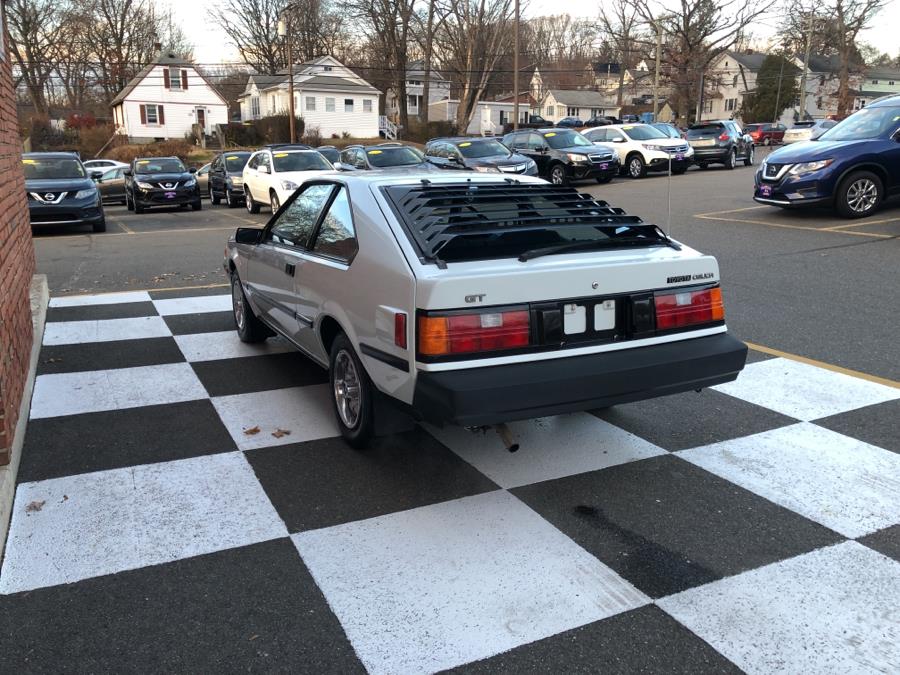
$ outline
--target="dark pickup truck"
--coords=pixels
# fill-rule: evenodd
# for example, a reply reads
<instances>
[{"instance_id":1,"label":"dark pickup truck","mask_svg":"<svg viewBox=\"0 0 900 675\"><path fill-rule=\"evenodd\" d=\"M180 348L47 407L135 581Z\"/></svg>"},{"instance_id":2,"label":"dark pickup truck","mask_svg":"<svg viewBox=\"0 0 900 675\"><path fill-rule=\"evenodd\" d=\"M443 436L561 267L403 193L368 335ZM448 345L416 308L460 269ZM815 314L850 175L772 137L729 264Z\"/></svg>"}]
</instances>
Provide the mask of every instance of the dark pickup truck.
<instances>
[{"instance_id":1,"label":"dark pickup truck","mask_svg":"<svg viewBox=\"0 0 900 675\"><path fill-rule=\"evenodd\" d=\"M548 121L540 115L529 115L526 121L519 122L518 129L538 129L542 128L553 127L554 123ZM503 133L506 134L514 130L512 123L505 123Z\"/></svg>"}]
</instances>

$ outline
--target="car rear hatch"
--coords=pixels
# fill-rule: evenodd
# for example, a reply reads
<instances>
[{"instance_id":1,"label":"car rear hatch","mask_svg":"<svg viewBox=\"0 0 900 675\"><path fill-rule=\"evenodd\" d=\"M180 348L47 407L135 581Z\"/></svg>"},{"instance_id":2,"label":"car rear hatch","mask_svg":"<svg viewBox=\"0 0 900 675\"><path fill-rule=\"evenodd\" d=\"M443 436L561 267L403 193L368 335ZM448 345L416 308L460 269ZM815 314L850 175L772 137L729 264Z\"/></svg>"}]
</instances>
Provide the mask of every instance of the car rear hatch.
<instances>
[{"instance_id":1,"label":"car rear hatch","mask_svg":"<svg viewBox=\"0 0 900 675\"><path fill-rule=\"evenodd\" d=\"M690 127L687 132L687 139L691 146L696 147L714 147L725 130L724 126L720 123L711 123L709 124L700 125Z\"/></svg>"}]
</instances>

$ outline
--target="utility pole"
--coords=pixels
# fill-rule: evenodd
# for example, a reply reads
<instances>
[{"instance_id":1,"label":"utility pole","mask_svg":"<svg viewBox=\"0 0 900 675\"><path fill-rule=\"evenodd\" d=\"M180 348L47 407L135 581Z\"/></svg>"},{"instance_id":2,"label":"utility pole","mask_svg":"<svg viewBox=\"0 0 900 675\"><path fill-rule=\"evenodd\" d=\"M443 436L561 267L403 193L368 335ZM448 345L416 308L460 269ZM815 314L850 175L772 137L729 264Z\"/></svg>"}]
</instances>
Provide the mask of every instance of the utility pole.
<instances>
[{"instance_id":1,"label":"utility pole","mask_svg":"<svg viewBox=\"0 0 900 675\"><path fill-rule=\"evenodd\" d=\"M514 64L513 85L514 91L513 130L517 130L519 125L519 28L520 6L520 0L515 0L514 37Z\"/></svg>"},{"instance_id":2,"label":"utility pole","mask_svg":"<svg viewBox=\"0 0 900 675\"><path fill-rule=\"evenodd\" d=\"M285 15L292 7L289 3L282 11L282 16L279 21L278 26L278 32L286 41L288 73L289 117L290 143L296 143L295 105L294 104L294 79L292 49L292 41L290 38L288 27L288 19L285 19Z\"/></svg>"},{"instance_id":3,"label":"utility pole","mask_svg":"<svg viewBox=\"0 0 900 675\"><path fill-rule=\"evenodd\" d=\"M698 123L702 121L703 102L704 94L704 89L705 73L701 70L699 82L698 98L697 102L695 122Z\"/></svg>"},{"instance_id":4,"label":"utility pole","mask_svg":"<svg viewBox=\"0 0 900 675\"><path fill-rule=\"evenodd\" d=\"M804 120L807 115L806 101L807 97L807 75L810 53L813 22L813 12L810 10L806 37L805 54L803 65L803 71L801 77L800 93L801 101L801 110L800 119Z\"/></svg>"},{"instance_id":5,"label":"utility pole","mask_svg":"<svg viewBox=\"0 0 900 675\"><path fill-rule=\"evenodd\" d=\"M781 58L780 71L776 94L775 109L773 115L773 124L777 124L781 110L779 109L780 101L780 95L782 86L784 71L784 65L786 58L786 53L782 53Z\"/></svg>"},{"instance_id":6,"label":"utility pole","mask_svg":"<svg viewBox=\"0 0 900 675\"><path fill-rule=\"evenodd\" d=\"M656 42L655 65L655 69L653 87L653 122L658 122L659 83L661 62L662 34L658 19L653 23L656 31Z\"/></svg>"}]
</instances>

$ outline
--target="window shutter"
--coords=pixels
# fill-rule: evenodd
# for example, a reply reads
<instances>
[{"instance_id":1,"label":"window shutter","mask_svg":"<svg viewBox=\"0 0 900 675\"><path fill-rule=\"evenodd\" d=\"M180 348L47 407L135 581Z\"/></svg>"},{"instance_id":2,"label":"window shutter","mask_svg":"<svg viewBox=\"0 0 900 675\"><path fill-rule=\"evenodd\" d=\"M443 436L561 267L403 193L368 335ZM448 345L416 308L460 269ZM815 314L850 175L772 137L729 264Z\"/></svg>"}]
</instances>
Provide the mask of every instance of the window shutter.
<instances>
[{"instance_id":1,"label":"window shutter","mask_svg":"<svg viewBox=\"0 0 900 675\"><path fill-rule=\"evenodd\" d=\"M159 124L161 125L165 124L164 114L164 110L163 106L159 105L157 107L157 112Z\"/></svg>"},{"instance_id":2,"label":"window shutter","mask_svg":"<svg viewBox=\"0 0 900 675\"><path fill-rule=\"evenodd\" d=\"M181 71L181 82L183 91L188 89L188 75L187 70L182 69Z\"/></svg>"},{"instance_id":3,"label":"window shutter","mask_svg":"<svg viewBox=\"0 0 900 675\"><path fill-rule=\"evenodd\" d=\"M146 106L142 104L139 106L140 112L140 120L142 125L145 125L147 123Z\"/></svg>"},{"instance_id":4,"label":"window shutter","mask_svg":"<svg viewBox=\"0 0 900 675\"><path fill-rule=\"evenodd\" d=\"M170 87L170 74L168 68L163 68L164 87L167 89L171 88Z\"/></svg>"}]
</instances>

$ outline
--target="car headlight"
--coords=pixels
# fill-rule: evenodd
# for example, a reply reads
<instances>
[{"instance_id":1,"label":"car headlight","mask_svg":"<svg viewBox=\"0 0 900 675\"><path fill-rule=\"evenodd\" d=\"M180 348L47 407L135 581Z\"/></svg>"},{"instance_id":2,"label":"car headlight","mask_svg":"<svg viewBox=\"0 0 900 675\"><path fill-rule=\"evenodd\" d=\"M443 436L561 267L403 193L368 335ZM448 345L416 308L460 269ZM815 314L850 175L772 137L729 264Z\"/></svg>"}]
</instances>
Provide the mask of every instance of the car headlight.
<instances>
[{"instance_id":1,"label":"car headlight","mask_svg":"<svg viewBox=\"0 0 900 675\"><path fill-rule=\"evenodd\" d=\"M825 168L832 164L833 159L827 159L810 162L800 163L793 166L789 172L792 175L800 175L817 171Z\"/></svg>"},{"instance_id":2,"label":"car headlight","mask_svg":"<svg viewBox=\"0 0 900 675\"><path fill-rule=\"evenodd\" d=\"M531 169L536 167L536 162L532 159L528 158L527 162L526 163L526 169Z\"/></svg>"},{"instance_id":3,"label":"car headlight","mask_svg":"<svg viewBox=\"0 0 900 675\"><path fill-rule=\"evenodd\" d=\"M498 173L500 172L498 168L494 166L474 166L474 170L478 172L491 173Z\"/></svg>"},{"instance_id":4,"label":"car headlight","mask_svg":"<svg viewBox=\"0 0 900 675\"><path fill-rule=\"evenodd\" d=\"M282 189L286 191L293 191L297 189L299 185L289 180L282 180L281 185Z\"/></svg>"},{"instance_id":5,"label":"car headlight","mask_svg":"<svg viewBox=\"0 0 900 675\"><path fill-rule=\"evenodd\" d=\"M230 180L232 184L238 186L243 185L243 179L244 178L235 176L236 177L232 177L228 180Z\"/></svg>"},{"instance_id":6,"label":"car headlight","mask_svg":"<svg viewBox=\"0 0 900 675\"><path fill-rule=\"evenodd\" d=\"M184 183L184 187L193 187L197 182L195 178L188 178Z\"/></svg>"},{"instance_id":7,"label":"car headlight","mask_svg":"<svg viewBox=\"0 0 900 675\"><path fill-rule=\"evenodd\" d=\"M97 188L88 188L86 189L80 190L75 194L75 199L84 199L92 196L96 196L97 192Z\"/></svg>"},{"instance_id":8,"label":"car headlight","mask_svg":"<svg viewBox=\"0 0 900 675\"><path fill-rule=\"evenodd\" d=\"M580 163L587 162L588 160L586 155L571 153L567 153L567 158L571 161L576 163Z\"/></svg>"},{"instance_id":9,"label":"car headlight","mask_svg":"<svg viewBox=\"0 0 900 675\"><path fill-rule=\"evenodd\" d=\"M642 144L642 147L648 151L665 152L665 150L662 146L654 144L648 144L644 143L646 144Z\"/></svg>"},{"instance_id":10,"label":"car headlight","mask_svg":"<svg viewBox=\"0 0 900 675\"><path fill-rule=\"evenodd\" d=\"M149 190L154 189L152 185L148 183L140 181L136 181L136 185L140 188L145 190Z\"/></svg>"}]
</instances>

